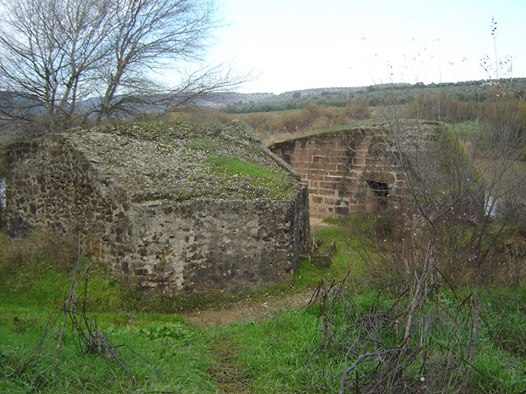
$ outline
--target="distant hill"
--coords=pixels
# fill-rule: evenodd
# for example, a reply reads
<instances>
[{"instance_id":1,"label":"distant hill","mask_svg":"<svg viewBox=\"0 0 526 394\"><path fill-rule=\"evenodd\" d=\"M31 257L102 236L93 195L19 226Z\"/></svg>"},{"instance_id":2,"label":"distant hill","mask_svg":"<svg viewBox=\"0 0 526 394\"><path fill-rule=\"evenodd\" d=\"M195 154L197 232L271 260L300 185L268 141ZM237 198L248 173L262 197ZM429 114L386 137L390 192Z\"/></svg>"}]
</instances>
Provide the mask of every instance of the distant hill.
<instances>
[{"instance_id":1,"label":"distant hill","mask_svg":"<svg viewBox=\"0 0 526 394\"><path fill-rule=\"evenodd\" d=\"M484 101L487 95L488 89L495 84L499 83L512 88L516 97L526 97L526 78L514 78L512 79L470 81L454 83L425 84L421 83L411 84L403 83L374 85L358 87L332 87L296 90L277 94L265 92L251 93L229 92L221 92L189 99L183 96L171 96L159 94L139 96L130 104L126 111L115 115L125 117L132 113L160 113L169 108L174 108L173 103L184 103L184 106L200 106L221 109L229 113L267 112L302 108L307 104L311 102L336 106L346 106L351 99L361 98L366 99L371 106L384 105L388 97L391 104L407 104L423 93L446 92L457 97L460 101ZM32 115L42 112L44 107L34 100L18 97L13 100L14 94L7 92L0 92L0 107L9 102L16 104L16 110ZM94 108L99 102L99 98L94 97L83 101L78 104L79 111L84 112Z\"/></svg>"},{"instance_id":2,"label":"distant hill","mask_svg":"<svg viewBox=\"0 0 526 394\"><path fill-rule=\"evenodd\" d=\"M513 78L513 79L466 81L466 82L429 84L420 83L412 84L405 83L373 85L361 87L333 87L290 91L279 94L271 94L267 93L257 94L225 93L222 109L228 113L267 112L302 108L307 104L311 102L336 106L344 106L354 99L361 98L368 101L369 105L375 106L388 104L407 104L423 94L446 93L455 97L459 100L464 102L473 101L480 102L486 100L491 87L497 83L510 89L516 97L526 97L526 78Z\"/></svg>"},{"instance_id":3,"label":"distant hill","mask_svg":"<svg viewBox=\"0 0 526 394\"><path fill-rule=\"evenodd\" d=\"M250 103L270 101L290 100L310 97L310 98L327 96L335 94L345 94L363 91L367 87L331 87L327 88L322 88L304 89L284 92L279 94L269 93L244 93L232 92L223 93L217 96L224 105L235 103L240 103L245 104Z\"/></svg>"}]
</instances>

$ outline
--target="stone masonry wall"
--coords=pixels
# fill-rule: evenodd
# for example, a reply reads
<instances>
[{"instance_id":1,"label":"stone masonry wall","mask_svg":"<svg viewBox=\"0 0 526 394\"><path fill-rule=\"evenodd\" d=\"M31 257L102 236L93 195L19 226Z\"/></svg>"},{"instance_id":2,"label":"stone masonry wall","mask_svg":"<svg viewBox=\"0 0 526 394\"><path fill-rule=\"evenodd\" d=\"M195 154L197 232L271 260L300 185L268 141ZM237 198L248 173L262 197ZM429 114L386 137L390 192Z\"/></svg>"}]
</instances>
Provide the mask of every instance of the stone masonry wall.
<instances>
[{"instance_id":1,"label":"stone masonry wall","mask_svg":"<svg viewBox=\"0 0 526 394\"><path fill-rule=\"evenodd\" d=\"M194 201L176 205L136 206L133 217L134 237L133 244L137 245L136 252L126 258L145 289L172 286L185 293L219 291L233 292L260 288L271 283L288 283L291 279L296 262L305 249L308 234L304 232L308 225L307 188L301 188L297 202L239 201Z\"/></svg>"},{"instance_id":2,"label":"stone masonry wall","mask_svg":"<svg viewBox=\"0 0 526 394\"><path fill-rule=\"evenodd\" d=\"M306 250L308 235L308 200L306 187L298 183L295 200L242 200L194 199L180 202L164 201L131 202L127 192L93 160L88 158L68 142L58 136L14 144L10 148L8 160L10 169L7 180L7 210L8 230L14 236L19 236L32 229L43 229L73 236L80 234L85 253L108 266L114 274L132 278L141 289L170 293L199 293L211 291L223 291L228 292L255 289L274 283L283 283L290 280L298 258Z\"/></svg>"},{"instance_id":3,"label":"stone masonry wall","mask_svg":"<svg viewBox=\"0 0 526 394\"><path fill-rule=\"evenodd\" d=\"M395 144L389 142L383 127L373 127L340 131L308 136L274 144L269 148L289 164L299 173L301 180L308 185L310 213L311 217L344 216L350 213L367 212L374 212L381 206L393 201L404 193L405 181L397 167Z\"/></svg>"},{"instance_id":4,"label":"stone masonry wall","mask_svg":"<svg viewBox=\"0 0 526 394\"><path fill-rule=\"evenodd\" d=\"M125 192L114 184L111 178L98 175L95 168L96 164L88 161L84 155L62 140L53 138L29 142L23 142L12 145L8 155L8 165L10 169L7 180L6 196L7 224L10 235L15 237L22 236L33 228L38 228L74 237L81 236L85 253L102 260L110 256L107 260L112 271L120 271L120 259L131 252L131 223L129 217L131 204Z\"/></svg>"}]
</instances>

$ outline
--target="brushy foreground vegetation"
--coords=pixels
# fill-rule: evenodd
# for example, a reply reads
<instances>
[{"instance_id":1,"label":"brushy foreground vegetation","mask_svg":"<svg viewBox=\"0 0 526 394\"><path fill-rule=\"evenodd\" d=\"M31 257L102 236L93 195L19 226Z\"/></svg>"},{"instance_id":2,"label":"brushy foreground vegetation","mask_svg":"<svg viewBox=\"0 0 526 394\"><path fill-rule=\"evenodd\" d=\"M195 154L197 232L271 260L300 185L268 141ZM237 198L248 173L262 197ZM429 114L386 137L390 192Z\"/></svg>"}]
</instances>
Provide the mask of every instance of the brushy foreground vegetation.
<instances>
[{"instance_id":1,"label":"brushy foreground vegetation","mask_svg":"<svg viewBox=\"0 0 526 394\"><path fill-rule=\"evenodd\" d=\"M77 267L74 243L68 247L47 236L37 235L22 241L12 241L2 234L0 253L0 392L24 392L35 391L53 393L98 392L175 392L179 393L232 392L238 393L357 392L485 392L520 393L526 386L526 285L522 284L511 287L439 286L423 289L419 305L405 284L380 287L374 284L374 272L363 263L370 261L373 243L384 242L383 224L376 218L355 217L345 221L331 222L317 231L316 240L337 242L330 267L320 266L316 258L305 259L296 273L292 287L279 289L285 293L312 288L312 303L299 310L286 311L262 321L242 321L219 327L190 326L179 314L178 306L169 300L144 303L134 291L108 276L103 269L83 259Z\"/></svg>"}]
</instances>

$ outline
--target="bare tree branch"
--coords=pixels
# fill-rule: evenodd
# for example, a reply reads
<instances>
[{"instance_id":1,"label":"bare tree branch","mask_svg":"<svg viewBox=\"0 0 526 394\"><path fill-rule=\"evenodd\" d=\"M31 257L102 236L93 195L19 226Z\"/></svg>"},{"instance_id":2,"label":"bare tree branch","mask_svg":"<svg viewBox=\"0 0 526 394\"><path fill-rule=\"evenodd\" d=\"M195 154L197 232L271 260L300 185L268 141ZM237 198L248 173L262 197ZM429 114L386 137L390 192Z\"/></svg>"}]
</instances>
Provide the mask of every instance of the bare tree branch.
<instances>
[{"instance_id":1,"label":"bare tree branch","mask_svg":"<svg viewBox=\"0 0 526 394\"><path fill-rule=\"evenodd\" d=\"M0 0L0 111L4 116L25 120L35 119L47 121L50 128L60 123L68 125L74 115L82 115L86 118L95 115L97 119L113 116L136 113L150 106L158 111L183 105L220 90L226 90L244 81L229 71L221 73L219 67L205 67L187 76L178 88L161 87L153 81L153 76L183 62L198 61L206 47L206 39L214 25L214 8L210 0Z\"/></svg>"}]
</instances>

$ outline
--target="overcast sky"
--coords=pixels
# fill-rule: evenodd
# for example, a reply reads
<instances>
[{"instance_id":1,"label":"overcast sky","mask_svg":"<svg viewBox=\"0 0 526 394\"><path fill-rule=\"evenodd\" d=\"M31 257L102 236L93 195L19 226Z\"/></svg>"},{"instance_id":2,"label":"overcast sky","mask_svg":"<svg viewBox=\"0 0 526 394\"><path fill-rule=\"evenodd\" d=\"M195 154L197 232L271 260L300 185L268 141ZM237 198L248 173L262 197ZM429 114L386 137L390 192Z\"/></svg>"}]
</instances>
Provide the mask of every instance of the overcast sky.
<instances>
[{"instance_id":1,"label":"overcast sky","mask_svg":"<svg viewBox=\"0 0 526 394\"><path fill-rule=\"evenodd\" d=\"M495 54L491 26L492 17L497 21L496 41L497 57L503 63L508 57L512 62L499 70L499 77L526 77L526 0L287 0L217 0L218 15L224 26L215 31L207 59L210 63L227 63L240 73L252 72L254 80L237 90L247 92L280 92L306 88L358 86L392 82L444 82L482 79L495 76L495 71L485 72L481 66L481 61L487 54L494 65Z\"/></svg>"}]
</instances>

